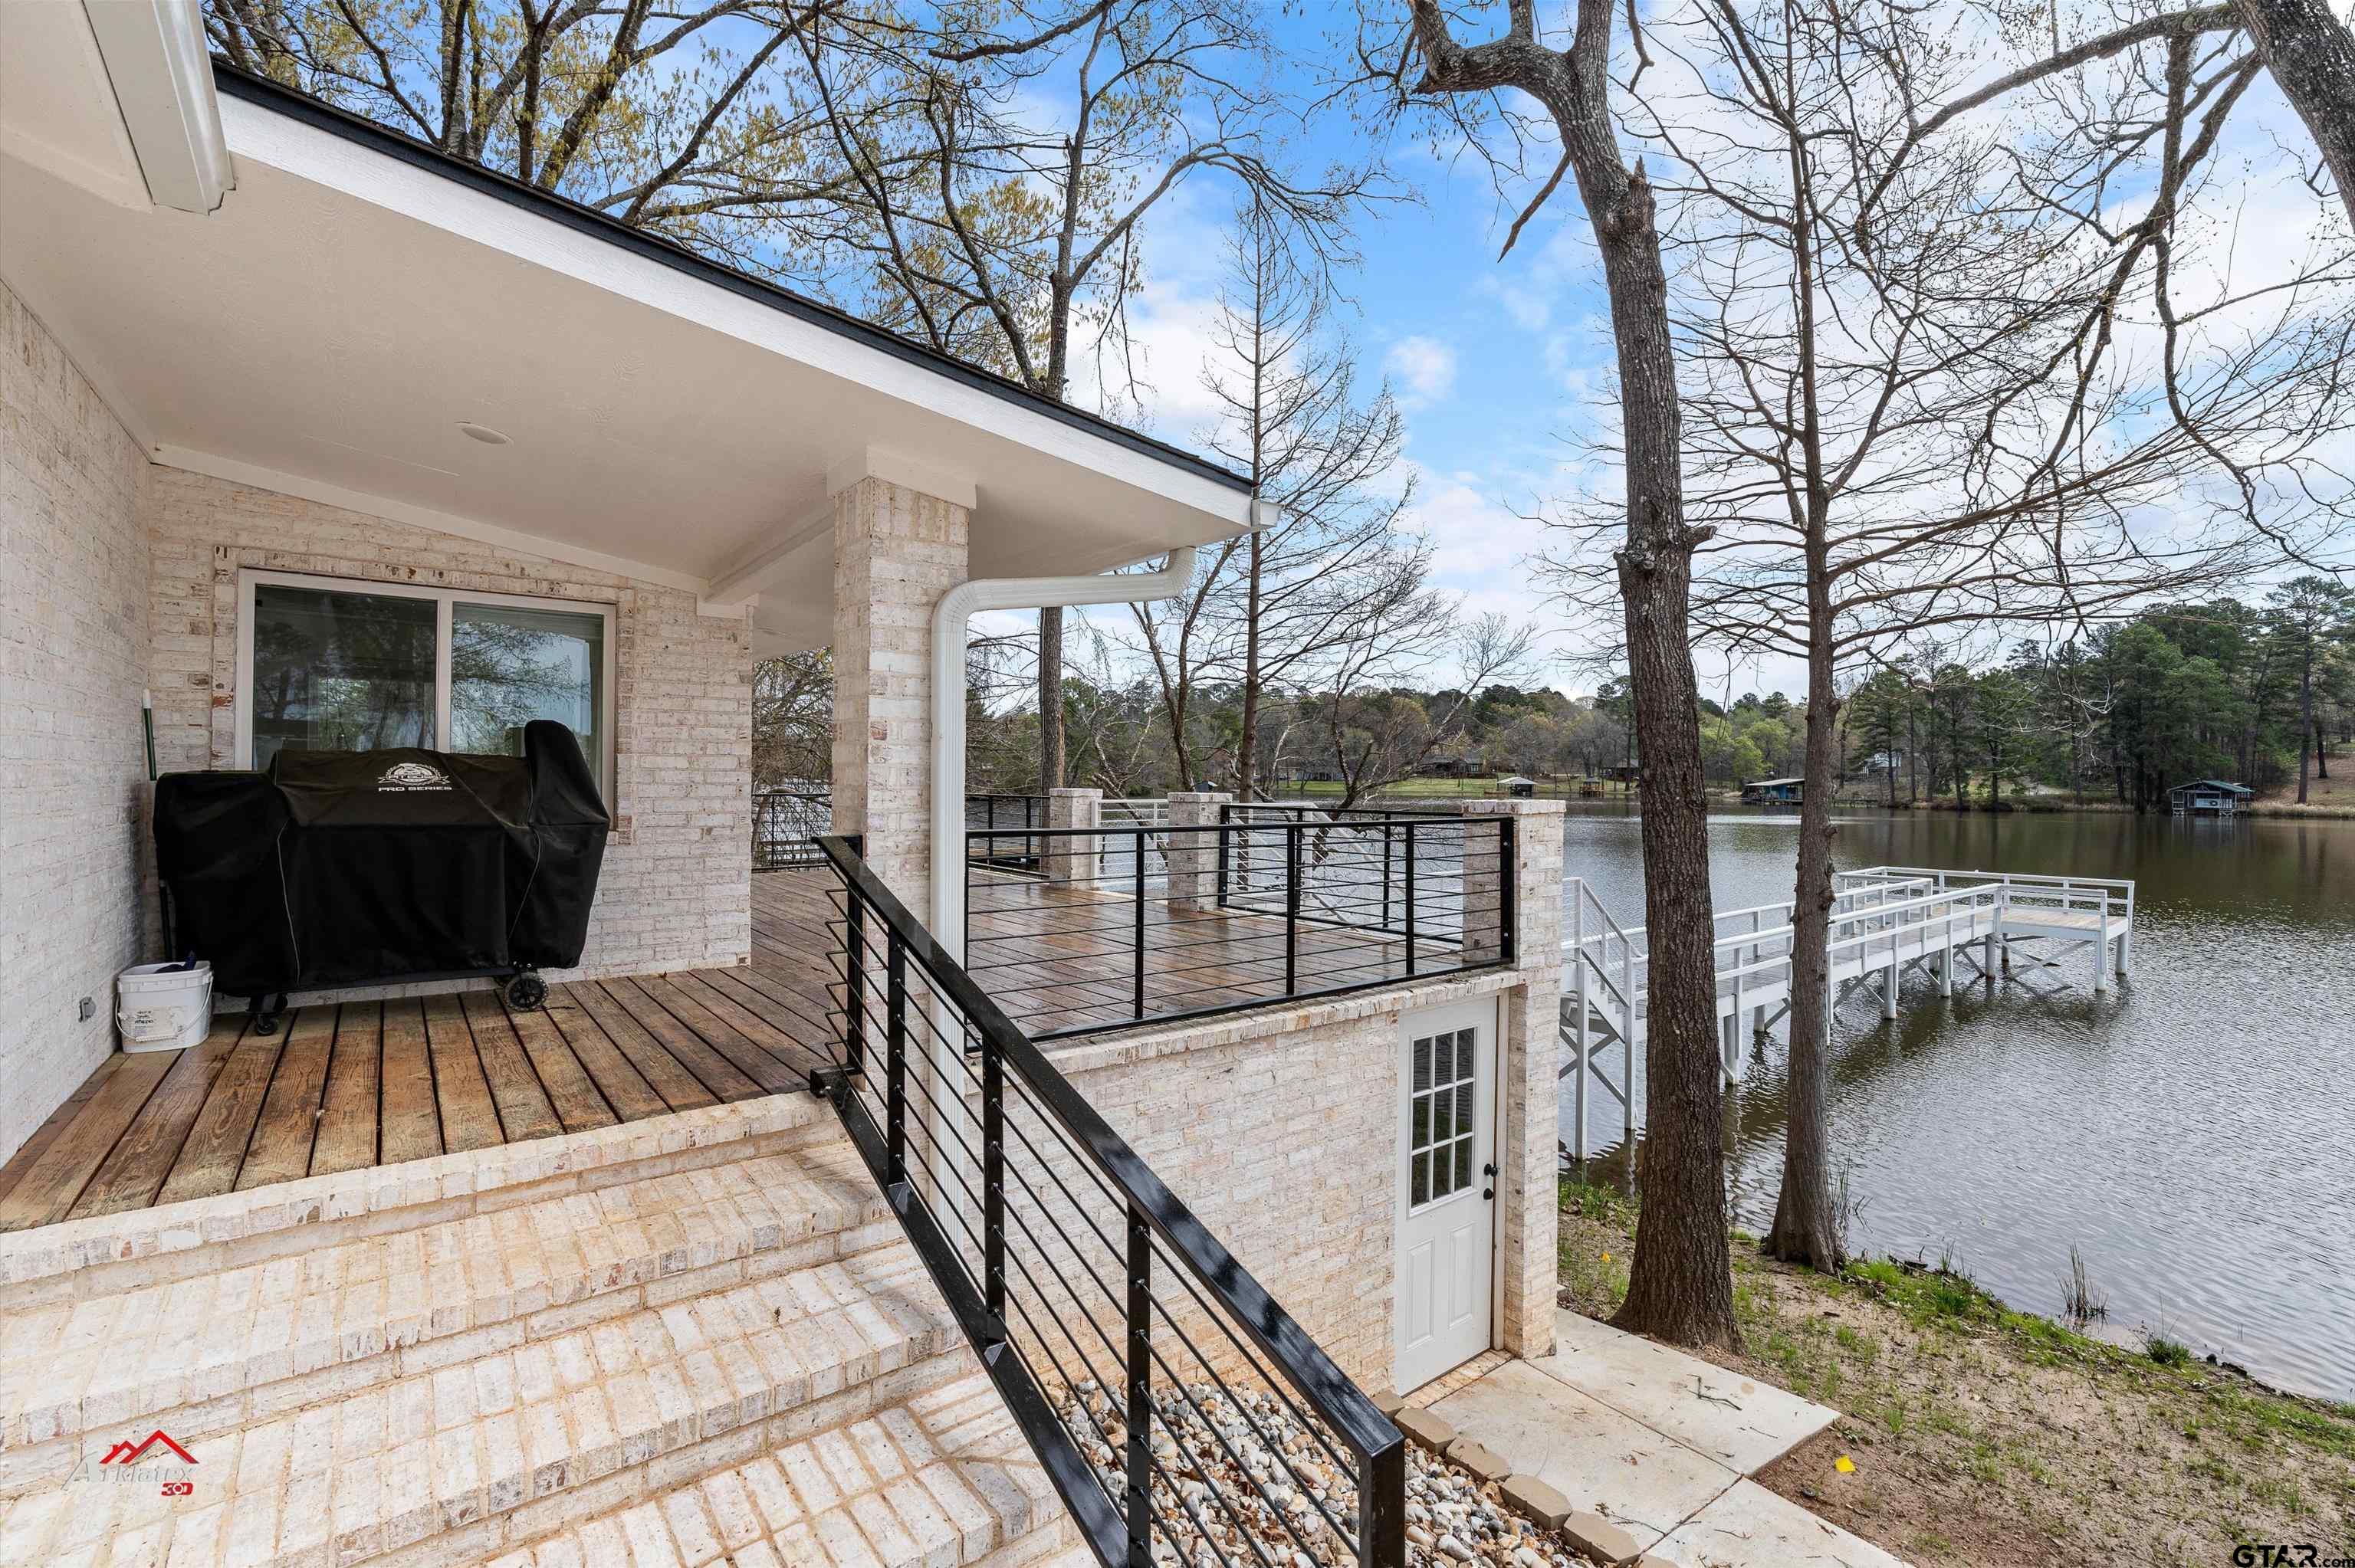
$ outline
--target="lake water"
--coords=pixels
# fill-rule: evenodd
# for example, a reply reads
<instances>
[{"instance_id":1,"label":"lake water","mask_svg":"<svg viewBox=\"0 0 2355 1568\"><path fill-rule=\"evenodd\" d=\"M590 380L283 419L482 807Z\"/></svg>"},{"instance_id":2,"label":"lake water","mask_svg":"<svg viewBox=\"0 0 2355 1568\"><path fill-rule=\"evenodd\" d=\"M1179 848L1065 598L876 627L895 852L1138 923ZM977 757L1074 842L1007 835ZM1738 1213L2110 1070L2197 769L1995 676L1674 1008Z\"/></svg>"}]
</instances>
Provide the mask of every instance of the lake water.
<instances>
[{"instance_id":1,"label":"lake water","mask_svg":"<svg viewBox=\"0 0 2355 1568\"><path fill-rule=\"evenodd\" d=\"M1900 1019L1884 1023L1870 990L1852 996L1836 1020L1830 1107L1834 1162L1859 1209L1851 1249L1954 1262L2019 1308L2057 1315L2073 1244L2109 1308L2108 1334L2135 1344L2149 1330L2237 1362L2282 1387L2355 1400L2355 821L2254 819L2237 821L2082 814L1987 816L1918 811L1842 815L1834 850L1843 870L1881 863L2137 878L2138 887L2132 975L2097 999L2083 956L1996 984L1964 983L1943 1003L1927 980L1909 974ZM1779 1030L1731 1099L1730 1180L1740 1224L1761 1234L1771 1220L1781 1171L1785 1053ZM1722 909L1788 898L1796 853L1796 818L1730 813L1710 820L1713 901ZM1633 815L1572 807L1567 874L1586 877L1622 925L1643 920L1641 851ZM1589 1098L1597 1176L1625 1172L1617 1103L1600 1090Z\"/></svg>"}]
</instances>

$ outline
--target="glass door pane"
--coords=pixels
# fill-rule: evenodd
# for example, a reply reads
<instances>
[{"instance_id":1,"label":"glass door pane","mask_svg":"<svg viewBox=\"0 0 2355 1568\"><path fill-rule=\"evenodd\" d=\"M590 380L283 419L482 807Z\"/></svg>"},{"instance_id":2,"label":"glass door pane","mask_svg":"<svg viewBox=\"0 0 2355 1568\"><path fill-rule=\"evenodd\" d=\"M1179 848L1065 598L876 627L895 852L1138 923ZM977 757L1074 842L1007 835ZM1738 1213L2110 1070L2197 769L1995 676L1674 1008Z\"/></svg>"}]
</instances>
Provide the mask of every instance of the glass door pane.
<instances>
[{"instance_id":1,"label":"glass door pane","mask_svg":"<svg viewBox=\"0 0 2355 1568\"><path fill-rule=\"evenodd\" d=\"M432 599L325 590L265 582L255 585L251 705L253 767L265 768L281 750L371 750L389 747L434 747L437 606Z\"/></svg>"},{"instance_id":2,"label":"glass door pane","mask_svg":"<svg viewBox=\"0 0 2355 1568\"><path fill-rule=\"evenodd\" d=\"M523 726L533 719L552 719L569 726L579 738L593 776L602 780L604 618L599 614L507 606L457 603L453 613L451 717L454 750L468 753L521 755Z\"/></svg>"}]
</instances>

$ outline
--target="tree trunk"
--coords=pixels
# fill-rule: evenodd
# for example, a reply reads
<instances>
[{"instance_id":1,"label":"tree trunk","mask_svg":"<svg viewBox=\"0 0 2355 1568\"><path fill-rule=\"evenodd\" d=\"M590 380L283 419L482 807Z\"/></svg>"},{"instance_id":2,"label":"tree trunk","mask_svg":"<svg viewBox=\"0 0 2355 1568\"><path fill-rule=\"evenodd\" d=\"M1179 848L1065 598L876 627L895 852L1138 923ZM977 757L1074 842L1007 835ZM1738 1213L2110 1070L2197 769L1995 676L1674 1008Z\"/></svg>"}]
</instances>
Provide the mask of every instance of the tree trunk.
<instances>
[{"instance_id":1,"label":"tree trunk","mask_svg":"<svg viewBox=\"0 0 2355 1568\"><path fill-rule=\"evenodd\" d=\"M1244 671L1241 698L1240 725L1236 768L1238 801L1248 802L1256 799L1256 747L1262 694L1260 671L1261 641L1260 633L1263 559L1263 539L1255 533L1247 540L1248 563L1246 598Z\"/></svg>"},{"instance_id":2,"label":"tree trunk","mask_svg":"<svg viewBox=\"0 0 2355 1568\"><path fill-rule=\"evenodd\" d=\"M2312 674L2313 658L2312 639L2309 634L2301 670L2301 706L2299 768L2296 800L2300 805L2308 803L2308 747L2316 739L2312 694Z\"/></svg>"},{"instance_id":3,"label":"tree trunk","mask_svg":"<svg viewBox=\"0 0 2355 1568\"><path fill-rule=\"evenodd\" d=\"M1625 544L1616 556L1635 723L1644 765L1641 824L1648 942L1646 1132L1637 1171L1643 1198L1626 1298L1614 1320L1617 1327L1688 1345L1739 1343L1731 1278L1706 807L1689 614L1692 552L1709 535L1685 524L1682 497L1680 408L1654 195L1640 163L1631 172L1621 158L1609 98L1614 8L1604 0L1580 0L1571 48L1558 52L1537 40L1531 9L1516 5L1510 34L1468 50L1455 40L1440 0L1411 0L1413 28L1426 70L1415 91L1488 93L1511 86L1539 100L1557 126L1603 260L1619 371L1626 491Z\"/></svg>"},{"instance_id":4,"label":"tree trunk","mask_svg":"<svg viewBox=\"0 0 2355 1568\"><path fill-rule=\"evenodd\" d=\"M1062 722L1063 612L1060 607L1046 607L1039 611L1038 694L1039 718L1039 793L1043 797L1052 790L1063 787L1066 769L1064 726Z\"/></svg>"},{"instance_id":5,"label":"tree trunk","mask_svg":"<svg viewBox=\"0 0 2355 1568\"><path fill-rule=\"evenodd\" d=\"M1831 847L1835 831L1828 792L1817 787L1832 770L1838 700L1833 690L1830 605L1828 586L1810 570L1808 706L1792 937L1785 1152L1775 1217L1762 1249L1772 1257L1827 1271L1836 1270L1843 1260L1829 1176L1828 1098L1830 995L1828 930L1834 897ZM1820 526L1811 527L1810 556L1819 554Z\"/></svg>"},{"instance_id":6,"label":"tree trunk","mask_svg":"<svg viewBox=\"0 0 2355 1568\"><path fill-rule=\"evenodd\" d=\"M1614 1320L1618 1327L1686 1345L1736 1343L1728 1240L1711 897L1698 692L1688 627L1691 552L1704 535L1686 526L1682 513L1679 408L1652 191L1641 170L1625 171L1600 91L1570 137L1573 164L1603 255L1618 354L1626 447L1627 542L1617 557L1636 721L1645 768L1641 831L1646 882L1647 1008L1646 1132L1637 1171L1643 1196L1627 1298Z\"/></svg>"},{"instance_id":7,"label":"tree trunk","mask_svg":"<svg viewBox=\"0 0 2355 1568\"><path fill-rule=\"evenodd\" d=\"M2309 131L2334 179L2351 222L2355 222L2355 34L2334 15L2328 0L2236 0L2235 9L2254 39L2268 69Z\"/></svg>"}]
</instances>

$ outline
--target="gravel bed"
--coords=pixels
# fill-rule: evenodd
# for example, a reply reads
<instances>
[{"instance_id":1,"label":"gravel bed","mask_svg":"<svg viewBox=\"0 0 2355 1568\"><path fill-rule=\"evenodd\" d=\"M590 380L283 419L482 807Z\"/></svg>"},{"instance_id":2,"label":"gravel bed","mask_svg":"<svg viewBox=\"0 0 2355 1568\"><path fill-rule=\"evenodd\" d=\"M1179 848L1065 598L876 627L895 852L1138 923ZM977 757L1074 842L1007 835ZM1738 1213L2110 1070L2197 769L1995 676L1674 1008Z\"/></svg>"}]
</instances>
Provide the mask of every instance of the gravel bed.
<instances>
[{"instance_id":1,"label":"gravel bed","mask_svg":"<svg viewBox=\"0 0 2355 1568\"><path fill-rule=\"evenodd\" d=\"M1344 1568L1356 1563L1357 1486L1317 1439L1273 1395L1246 1392L1234 1395L1208 1383L1156 1391L1153 1430L1155 1532L1153 1558L1161 1568ZM1409 1568L1587 1568L1588 1561L1554 1532L1545 1531L1503 1505L1497 1488L1409 1444L1405 1514ZM1089 1382L1066 1389L1057 1400L1059 1414L1116 1505L1125 1507L1125 1396Z\"/></svg>"}]
</instances>

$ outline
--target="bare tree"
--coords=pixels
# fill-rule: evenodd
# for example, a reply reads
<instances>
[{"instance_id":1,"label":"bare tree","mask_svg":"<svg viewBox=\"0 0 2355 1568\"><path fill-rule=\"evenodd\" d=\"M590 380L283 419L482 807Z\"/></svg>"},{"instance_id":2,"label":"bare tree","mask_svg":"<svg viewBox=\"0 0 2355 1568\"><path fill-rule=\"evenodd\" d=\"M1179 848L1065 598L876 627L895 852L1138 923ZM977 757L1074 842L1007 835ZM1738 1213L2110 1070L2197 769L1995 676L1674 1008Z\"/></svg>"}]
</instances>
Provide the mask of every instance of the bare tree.
<instances>
[{"instance_id":1,"label":"bare tree","mask_svg":"<svg viewBox=\"0 0 2355 1568\"><path fill-rule=\"evenodd\" d=\"M2321 442L2341 417L2350 323L2338 291L2348 260L2336 251L2248 280L2201 249L2201 201L2221 129L2255 68L2232 52L2195 63L2190 37L2169 41L2167 84L2147 115L1909 136L1911 104L1966 64L1957 9L1849 8L1798 0L1701 0L1654 21L1641 127L1661 149L1674 207L1690 508L1713 529L1696 558L1693 616L1705 636L1742 652L1802 656L1810 672L1793 946L1789 1105L1784 1186L1767 1250L1790 1261L1837 1267L1840 1253L1825 1123L1833 800L1843 760L1838 730L1847 671L1925 638L2038 620L2078 623L2243 571L2299 529ZM2134 148L2151 154L2155 196L2131 224L2105 232ZM1610 580L1598 562L1581 580L1598 609ZM2215 280L2178 304L2183 276ZM1596 557L1610 530L1588 525Z\"/></svg>"},{"instance_id":2,"label":"bare tree","mask_svg":"<svg viewBox=\"0 0 2355 1568\"><path fill-rule=\"evenodd\" d=\"M824 289L842 204L852 193L851 171L825 154L826 114L794 47L824 16L850 17L843 0L714 0L680 6L617 0L205 0L208 39L229 61L366 115L469 160L714 254L739 267ZM887 121L903 111L893 81L861 67L862 86L847 99L862 122ZM903 158L893 177L913 172Z\"/></svg>"},{"instance_id":3,"label":"bare tree","mask_svg":"<svg viewBox=\"0 0 2355 1568\"><path fill-rule=\"evenodd\" d=\"M1192 591L1171 606L1132 606L1139 647L1157 678L1180 776L1190 784L1206 778L1189 720L1194 692L1204 680L1236 683L1239 710L1231 758L1236 790L1247 799L1261 791L1263 710L1273 694L1326 683L1338 668L1394 672L1444 636L1443 606L1426 588L1430 544L1400 530L1415 492L1412 479L1395 484L1404 424L1386 384L1362 401L1358 395L1355 346L1331 323L1327 268L1306 257L1263 201L1242 203L1228 233L1229 270L1203 378L1220 413L1199 439L1283 508L1277 526L1206 550Z\"/></svg>"},{"instance_id":4,"label":"bare tree","mask_svg":"<svg viewBox=\"0 0 2355 1568\"><path fill-rule=\"evenodd\" d=\"M948 350L983 360L1059 402L1071 397L1078 337L1092 327L1101 385L1117 401L1135 387L1124 308L1141 280L1138 238L1145 217L1186 180L1222 173L1307 242L1332 254L1366 175L1336 167L1316 182L1297 183L1273 161L1273 147L1291 108L1270 69L1273 56L1260 8L1242 0L1018 0L981 19L961 12L936 16L932 29L890 37L871 28L844 28L843 44L888 55L894 71L920 84L914 131L932 176L931 190L897 188L876 154L850 130L837 137L847 164L879 165L859 182L880 319ZM1063 779L1063 612L1051 606L1039 612L1039 789L1056 788ZM819 39L811 40L810 69L823 79Z\"/></svg>"},{"instance_id":5,"label":"bare tree","mask_svg":"<svg viewBox=\"0 0 2355 1568\"><path fill-rule=\"evenodd\" d=\"M1725 1202L1711 908L1697 690L1689 636L1688 591L1693 551L1708 535L1685 519L1680 458L1680 408L1654 190L1640 161L1631 169L1622 155L1610 97L1614 9L1608 0L1580 0L1569 47L1556 49L1539 38L1533 0L1508 0L1503 33L1473 46L1457 40L1455 15L1435 0L1407 0L1407 37L1361 44L1360 55L1405 98L1428 103L1474 147L1494 132L1508 139L1525 128L1497 105L1506 93L1522 93L1540 105L1561 149L1560 160L1508 238L1507 248L1568 174L1573 175L1600 252L1609 300L1625 425L1625 542L1615 557L1646 803L1641 819L1649 941L1646 1134L1639 1174L1646 1195L1621 1325L1686 1344L1735 1342Z\"/></svg>"},{"instance_id":6,"label":"bare tree","mask_svg":"<svg viewBox=\"0 0 2355 1568\"><path fill-rule=\"evenodd\" d=\"M831 735L834 682L830 650L818 650L761 662L754 668L752 714L752 775L755 790L828 779L831 775Z\"/></svg>"},{"instance_id":7,"label":"bare tree","mask_svg":"<svg viewBox=\"0 0 2355 1568\"><path fill-rule=\"evenodd\" d=\"M1526 678L1533 661L1534 631L1491 613L1459 626L1450 607L1433 596L1395 600L1374 632L1338 649L1328 677L1305 704L1324 732L1324 755L1343 786L1337 807L1345 810L1388 784L1407 778L1462 730L1478 693L1496 683L1513 683ZM1453 665L1460 684L1429 703L1391 687L1411 652L1423 664L1438 659Z\"/></svg>"}]
</instances>

